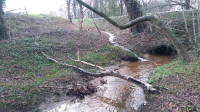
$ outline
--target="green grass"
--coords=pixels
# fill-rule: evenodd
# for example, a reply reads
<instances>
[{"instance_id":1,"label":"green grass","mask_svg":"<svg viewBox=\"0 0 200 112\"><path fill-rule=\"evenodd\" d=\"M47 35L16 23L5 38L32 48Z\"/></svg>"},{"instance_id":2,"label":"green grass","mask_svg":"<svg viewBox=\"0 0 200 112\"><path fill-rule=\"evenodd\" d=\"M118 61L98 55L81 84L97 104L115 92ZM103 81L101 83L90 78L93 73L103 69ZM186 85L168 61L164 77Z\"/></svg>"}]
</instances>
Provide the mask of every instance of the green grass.
<instances>
[{"instance_id":1,"label":"green grass","mask_svg":"<svg viewBox=\"0 0 200 112\"><path fill-rule=\"evenodd\" d=\"M116 63L121 61L121 57L125 55L128 57L132 57L136 56L132 53L124 50L118 47L105 45L103 47L98 50L97 51L84 54L82 58L81 56L81 60L83 60L87 62L93 63L98 65L102 66L106 67L104 66L112 65L116 64Z\"/></svg>"},{"instance_id":2,"label":"green grass","mask_svg":"<svg viewBox=\"0 0 200 112\"><path fill-rule=\"evenodd\" d=\"M160 80L165 79L163 78L167 77L171 75L178 74L184 74L189 75L194 73L194 71L199 69L200 68L200 64L198 59L196 62L191 62L193 63L186 64L179 60L175 60L177 61L174 61L168 64L162 65L164 66L160 66L156 68L155 68L150 76L148 81L149 83Z\"/></svg>"},{"instance_id":3,"label":"green grass","mask_svg":"<svg viewBox=\"0 0 200 112\"><path fill-rule=\"evenodd\" d=\"M66 72L67 70L63 71L65 69L53 63L51 63L39 52L47 50L48 46L46 46L43 48L39 48L34 45L34 41L30 38L31 39L20 39L13 42L3 42L0 44L1 52L1 57L0 62L1 62L0 66L5 69L3 69L0 73L1 73L1 78L8 78L9 82L10 83L5 83L1 84L2 88L1 89L0 96L5 96L12 97L12 93L15 97L15 95L20 95L21 93L25 93L24 94L23 98L28 98L27 95L32 94L36 90L37 90L39 85L43 84L44 80L50 80L55 77L56 73L61 71ZM7 103L9 104L10 102L3 101L1 102L5 104ZM18 103L20 102L16 102L14 103Z\"/></svg>"}]
</instances>

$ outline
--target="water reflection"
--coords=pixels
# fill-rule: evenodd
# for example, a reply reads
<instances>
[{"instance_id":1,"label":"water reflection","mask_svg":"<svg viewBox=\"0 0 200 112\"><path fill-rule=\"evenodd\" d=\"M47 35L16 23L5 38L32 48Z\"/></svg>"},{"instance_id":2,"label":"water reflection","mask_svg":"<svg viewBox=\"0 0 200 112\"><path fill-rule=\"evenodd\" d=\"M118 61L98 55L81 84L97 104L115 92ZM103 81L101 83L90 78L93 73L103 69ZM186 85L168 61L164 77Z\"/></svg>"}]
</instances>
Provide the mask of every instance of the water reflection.
<instances>
[{"instance_id":1,"label":"water reflection","mask_svg":"<svg viewBox=\"0 0 200 112\"><path fill-rule=\"evenodd\" d=\"M76 102L77 103L65 103L61 105L56 108L49 110L49 112L126 112L130 111L132 112L137 110L142 103L146 103L145 96L142 89L136 85L121 79L109 76L105 77L104 76L104 80L107 80L107 84L105 84L99 87L99 91L91 96L87 96L84 100ZM131 76L139 80L146 82L150 73L150 71L156 67L164 64L169 62L174 58L163 56L149 56L148 59L150 61L139 61L131 63L129 63L121 68L119 71L123 74Z\"/></svg>"}]
</instances>

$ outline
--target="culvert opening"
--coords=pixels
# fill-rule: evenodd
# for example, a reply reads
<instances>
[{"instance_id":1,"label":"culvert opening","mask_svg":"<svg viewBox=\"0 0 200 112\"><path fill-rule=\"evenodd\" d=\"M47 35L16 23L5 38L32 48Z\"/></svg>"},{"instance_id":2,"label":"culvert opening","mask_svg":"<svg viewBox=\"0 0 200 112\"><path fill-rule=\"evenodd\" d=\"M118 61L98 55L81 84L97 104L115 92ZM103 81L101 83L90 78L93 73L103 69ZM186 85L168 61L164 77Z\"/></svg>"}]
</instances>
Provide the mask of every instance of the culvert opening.
<instances>
[{"instance_id":1,"label":"culvert opening","mask_svg":"<svg viewBox=\"0 0 200 112\"><path fill-rule=\"evenodd\" d=\"M156 46L152 48L152 49L148 51L149 54L156 55L169 55L167 56L172 55L178 54L177 53L177 51L172 47L165 45L158 45L160 46Z\"/></svg>"}]
</instances>

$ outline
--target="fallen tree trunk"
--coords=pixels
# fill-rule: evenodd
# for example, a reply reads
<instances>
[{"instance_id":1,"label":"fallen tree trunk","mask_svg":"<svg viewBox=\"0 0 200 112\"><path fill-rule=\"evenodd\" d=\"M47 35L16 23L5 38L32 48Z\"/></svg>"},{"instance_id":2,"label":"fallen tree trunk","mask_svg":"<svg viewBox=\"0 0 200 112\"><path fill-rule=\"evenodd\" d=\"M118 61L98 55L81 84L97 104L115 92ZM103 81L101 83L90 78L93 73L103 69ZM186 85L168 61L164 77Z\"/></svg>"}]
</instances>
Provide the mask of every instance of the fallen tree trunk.
<instances>
[{"instance_id":1,"label":"fallen tree trunk","mask_svg":"<svg viewBox=\"0 0 200 112\"><path fill-rule=\"evenodd\" d=\"M100 73L93 73L83 69L76 66L64 63L61 63L54 59L49 57L45 54L42 51L42 53L48 60L58 64L64 66L78 70L85 75L88 75L96 77L112 76L120 78L135 84L142 88L144 90L149 92L150 93L159 93L159 91L151 85L147 83L140 81L132 77L124 75L115 71L107 70L104 71ZM81 62L80 60L79 62Z\"/></svg>"}]
</instances>

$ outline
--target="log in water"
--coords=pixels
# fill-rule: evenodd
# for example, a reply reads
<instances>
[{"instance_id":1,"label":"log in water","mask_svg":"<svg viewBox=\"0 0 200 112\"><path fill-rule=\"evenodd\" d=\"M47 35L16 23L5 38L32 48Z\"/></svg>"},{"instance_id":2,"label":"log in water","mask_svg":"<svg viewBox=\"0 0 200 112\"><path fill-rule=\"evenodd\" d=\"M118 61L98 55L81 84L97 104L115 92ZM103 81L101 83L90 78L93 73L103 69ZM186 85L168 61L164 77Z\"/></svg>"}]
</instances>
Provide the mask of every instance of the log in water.
<instances>
[{"instance_id":1,"label":"log in water","mask_svg":"<svg viewBox=\"0 0 200 112\"><path fill-rule=\"evenodd\" d=\"M142 103L147 103L145 99L145 94L143 93L143 89L134 84L118 78L110 76L107 76L102 79L107 80L107 84L106 84L99 86L98 92L94 94L91 96L86 96L85 99L77 101L78 102L72 103L67 102L59 103L58 104L60 105L54 106L47 106L45 111L54 112L129 112L129 111L133 112L137 110ZM133 77L139 80L146 82L151 71L158 66L162 65L169 62L173 59L172 57L162 56L156 56L150 55L146 58L150 61L140 61L129 63L125 65L120 69L118 71L126 75L132 76ZM94 83L99 81L99 79L97 79L93 81Z\"/></svg>"}]
</instances>

